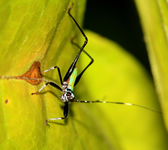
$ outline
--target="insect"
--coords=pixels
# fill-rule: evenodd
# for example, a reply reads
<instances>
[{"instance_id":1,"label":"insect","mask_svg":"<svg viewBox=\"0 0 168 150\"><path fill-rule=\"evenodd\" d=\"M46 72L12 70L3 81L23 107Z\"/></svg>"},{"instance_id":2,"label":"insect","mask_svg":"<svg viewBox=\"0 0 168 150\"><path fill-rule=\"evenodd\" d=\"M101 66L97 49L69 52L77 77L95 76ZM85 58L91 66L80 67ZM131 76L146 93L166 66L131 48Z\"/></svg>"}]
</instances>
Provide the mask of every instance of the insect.
<instances>
[{"instance_id":1,"label":"insect","mask_svg":"<svg viewBox=\"0 0 168 150\"><path fill-rule=\"evenodd\" d=\"M83 74L94 61L92 57L84 50L84 48L88 42L88 38L87 37L77 22L71 14L70 11L72 7L73 6L69 7L68 12L69 16L71 17L74 22L85 39L84 43L81 48L76 44L74 44L80 48L80 50L65 75L63 80L62 81L62 76L60 70L61 69L57 66L52 67L42 72L47 72L54 69L57 69L58 72L61 85L61 87L55 83L51 81L48 82L43 86L35 93L31 93L33 94L37 94L49 84L50 85L64 93L60 96L60 97L63 103L64 101L64 106L63 117L55 118L51 118L46 120L46 125L48 125L49 127L48 121L55 120L59 120L67 118L68 114L68 106L69 102L73 102L88 103L109 103L126 105L130 105L139 107L150 110L151 111L158 112L154 110L140 105L128 103L118 102L111 102L96 100L98 101L85 101L75 100L75 96L73 92L74 87L77 85L81 78ZM76 64L82 52L84 52L91 60L90 62L83 70L79 75L77 75L77 71Z\"/></svg>"}]
</instances>

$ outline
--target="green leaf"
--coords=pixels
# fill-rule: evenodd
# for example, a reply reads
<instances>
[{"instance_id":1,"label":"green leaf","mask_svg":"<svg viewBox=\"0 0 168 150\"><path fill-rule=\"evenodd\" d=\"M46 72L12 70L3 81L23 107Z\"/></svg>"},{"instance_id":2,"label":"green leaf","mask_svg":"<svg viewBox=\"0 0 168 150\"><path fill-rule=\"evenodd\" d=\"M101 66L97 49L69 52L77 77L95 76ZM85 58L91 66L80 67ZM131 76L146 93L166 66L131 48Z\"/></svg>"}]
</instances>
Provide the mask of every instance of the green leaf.
<instances>
[{"instance_id":1,"label":"green leaf","mask_svg":"<svg viewBox=\"0 0 168 150\"><path fill-rule=\"evenodd\" d=\"M87 52L93 57L95 61L93 65L88 69L78 85L75 90L80 99L94 100L101 99L106 101L117 102L121 102L137 104L160 111L159 104L157 101L157 97L152 81L150 77L144 68L140 65L138 61L136 60L117 44L98 35L91 32L86 32L89 39L89 42L87 46ZM74 109L77 110L73 112L83 124L88 124L90 120L94 120L96 124L92 124L93 128L90 132L99 138L99 134L105 136L100 140L101 144L109 144L110 148L123 149L150 150L167 149L167 142L168 138L167 135L161 114L159 114L140 108L133 106L128 106L109 104L104 104L75 104ZM84 54L81 56L82 62L83 69L89 61ZM79 112L78 107L81 107L80 112L83 110L84 112L81 119L81 116L78 112ZM90 119L85 118L87 113ZM88 97L88 90L90 95Z\"/></svg>"},{"instance_id":2,"label":"green leaf","mask_svg":"<svg viewBox=\"0 0 168 150\"><path fill-rule=\"evenodd\" d=\"M167 17L168 9L167 1L161 0L151 0L145 1L135 0L139 12L144 34L149 57L151 65L152 71L154 77L156 88L160 102L162 107L162 111L164 115L164 120L166 124L166 125L168 129L168 110L167 112L168 104L168 68L167 70L168 63L167 59L168 53L168 21Z\"/></svg>"},{"instance_id":3,"label":"green leaf","mask_svg":"<svg viewBox=\"0 0 168 150\"><path fill-rule=\"evenodd\" d=\"M67 12L68 7L72 5L72 1L52 0L47 1L43 0L32 0L22 1L24 0L8 1L4 0L0 2L0 42L1 60L0 64L1 68L1 76L19 76L28 71L32 64L36 61L42 62L42 71L57 64L64 75L75 56L75 52L70 41L72 37L76 35L78 30ZM66 125L52 124L51 128L48 128L45 124L45 120L52 117L60 117L63 115L59 96L61 93L57 90L51 87L46 88L48 92L32 96L31 93L37 91L43 84L36 86L29 84L23 80L12 79L8 80L0 79L0 98L1 102L0 105L1 111L0 115L1 119L0 129L0 148L3 149L73 149L77 144L76 133L72 124ZM74 6L71 12L80 24L84 9L85 1L74 1ZM59 81L58 76L56 71L52 71L46 74L46 75L56 82Z\"/></svg>"},{"instance_id":4,"label":"green leaf","mask_svg":"<svg viewBox=\"0 0 168 150\"><path fill-rule=\"evenodd\" d=\"M1 111L0 115L1 119L0 129L0 148L3 149L90 149L146 149L146 150L163 149L167 149L167 136L161 115L141 108L109 104L86 104L72 103L69 112L69 117L65 120L55 121L55 123L50 123L51 127L49 129L45 124L45 119L63 116L62 103L59 97L62 93L49 85L38 95L30 95L35 92L45 83L38 85L32 85L23 80L13 79L8 80L0 78L0 107ZM40 61L42 71L56 65L60 67L62 75L64 75L79 50L69 41L74 37L80 33L70 17L68 16L67 11L68 7L72 5L72 1L52 0L46 1L42 0L28 1L14 1L1 0L0 5L0 49L1 53L0 58L1 76L20 76L26 73L30 68L34 62ZM124 51L121 47L110 41L90 32L85 32L89 39L89 43L86 48L87 52L95 59L94 63L86 72L79 83L75 88L76 99L83 100L92 100L103 99L107 101L118 101L134 103L154 109L159 110L156 93L153 85L149 76L141 65L131 56ZM73 1L74 5L71 13L81 25L84 9L85 1ZM60 85L57 70L45 73L45 77L54 81ZM78 64L79 72L87 65L90 60L82 53L81 58L81 67L79 62ZM81 39L83 44L84 38Z\"/></svg>"}]
</instances>

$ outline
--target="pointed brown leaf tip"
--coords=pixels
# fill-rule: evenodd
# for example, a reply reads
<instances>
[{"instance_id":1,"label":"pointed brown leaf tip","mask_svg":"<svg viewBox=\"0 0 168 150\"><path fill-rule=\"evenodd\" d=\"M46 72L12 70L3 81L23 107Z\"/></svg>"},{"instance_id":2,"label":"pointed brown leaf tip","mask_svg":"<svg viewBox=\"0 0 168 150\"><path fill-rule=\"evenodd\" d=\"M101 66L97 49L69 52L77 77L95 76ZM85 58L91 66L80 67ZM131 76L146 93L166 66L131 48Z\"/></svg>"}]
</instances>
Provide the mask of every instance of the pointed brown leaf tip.
<instances>
[{"instance_id":1,"label":"pointed brown leaf tip","mask_svg":"<svg viewBox=\"0 0 168 150\"><path fill-rule=\"evenodd\" d=\"M17 76L23 78L24 76L25 78L31 78L31 80L30 79L22 79L29 83L33 85L37 85L40 84L42 80L37 80L37 78L42 78L41 71L40 71L41 63L38 61L33 63L30 69L27 72L20 76ZM36 78L36 80L33 80L32 78Z\"/></svg>"}]
</instances>

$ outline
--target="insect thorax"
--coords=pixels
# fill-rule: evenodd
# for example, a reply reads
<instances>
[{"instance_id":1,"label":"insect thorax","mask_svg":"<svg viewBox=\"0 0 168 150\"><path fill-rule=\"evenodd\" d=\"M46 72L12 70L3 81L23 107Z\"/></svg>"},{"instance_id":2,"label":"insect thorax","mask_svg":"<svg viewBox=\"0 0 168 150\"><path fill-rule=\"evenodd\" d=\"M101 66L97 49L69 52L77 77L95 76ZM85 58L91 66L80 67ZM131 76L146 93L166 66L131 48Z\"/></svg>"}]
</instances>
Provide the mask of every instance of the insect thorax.
<instances>
[{"instance_id":1,"label":"insect thorax","mask_svg":"<svg viewBox=\"0 0 168 150\"><path fill-rule=\"evenodd\" d=\"M61 95L61 100L64 102L68 102L69 100L73 100L75 97L71 89L68 88L68 83L67 82L63 82L62 89L64 93L64 94Z\"/></svg>"}]
</instances>

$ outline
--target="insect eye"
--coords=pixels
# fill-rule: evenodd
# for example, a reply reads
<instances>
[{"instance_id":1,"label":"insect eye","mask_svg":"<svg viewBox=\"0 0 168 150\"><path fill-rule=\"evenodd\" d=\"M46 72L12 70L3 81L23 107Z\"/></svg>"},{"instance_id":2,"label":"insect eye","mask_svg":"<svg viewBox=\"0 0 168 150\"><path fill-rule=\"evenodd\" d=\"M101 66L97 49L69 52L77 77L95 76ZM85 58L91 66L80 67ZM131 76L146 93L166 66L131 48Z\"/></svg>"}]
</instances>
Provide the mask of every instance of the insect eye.
<instances>
[{"instance_id":1,"label":"insect eye","mask_svg":"<svg viewBox=\"0 0 168 150\"><path fill-rule=\"evenodd\" d=\"M67 92L67 96L71 96L71 93L69 92Z\"/></svg>"}]
</instances>

